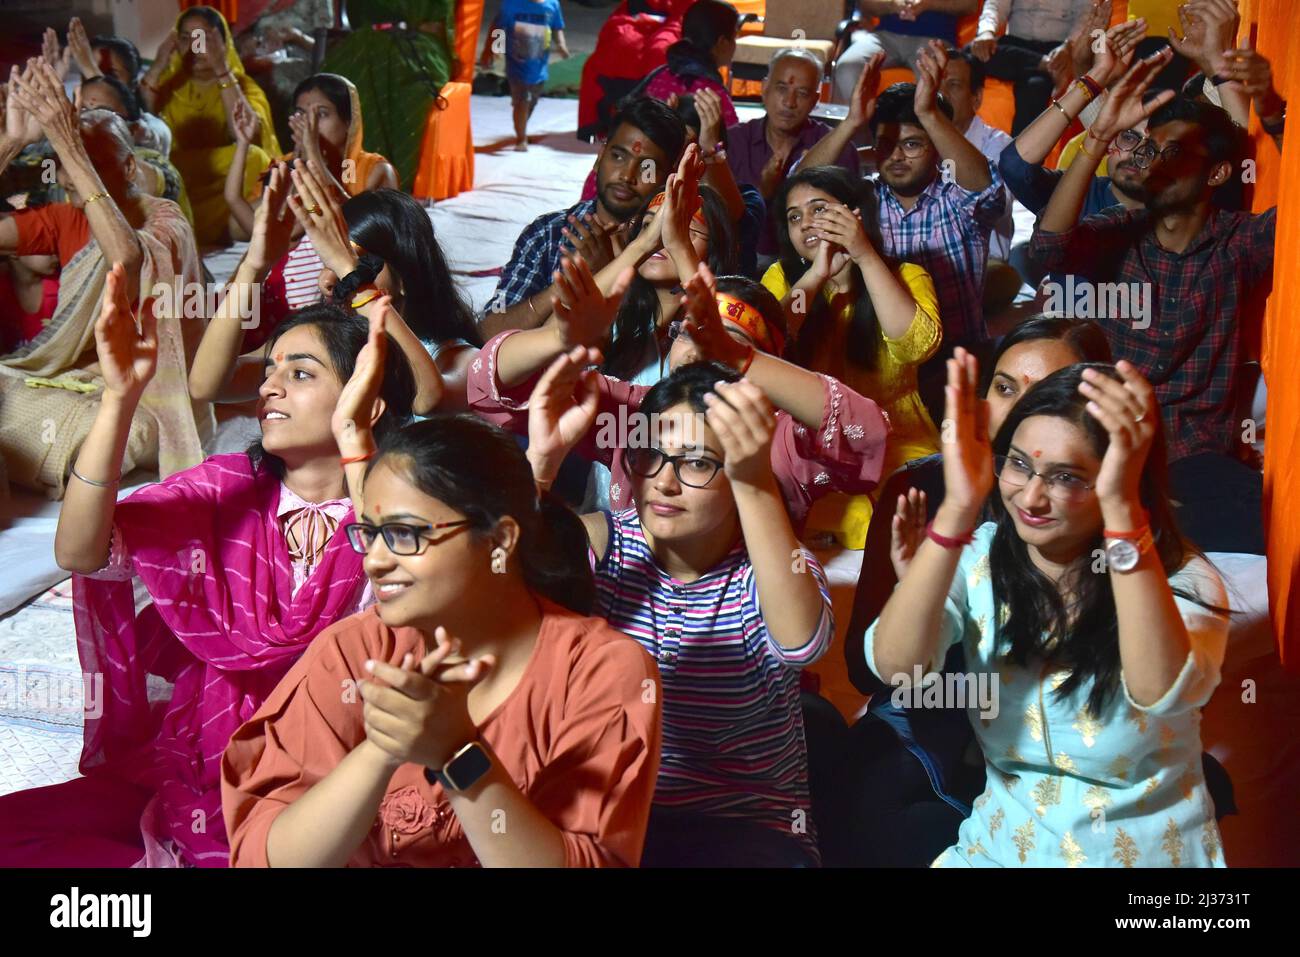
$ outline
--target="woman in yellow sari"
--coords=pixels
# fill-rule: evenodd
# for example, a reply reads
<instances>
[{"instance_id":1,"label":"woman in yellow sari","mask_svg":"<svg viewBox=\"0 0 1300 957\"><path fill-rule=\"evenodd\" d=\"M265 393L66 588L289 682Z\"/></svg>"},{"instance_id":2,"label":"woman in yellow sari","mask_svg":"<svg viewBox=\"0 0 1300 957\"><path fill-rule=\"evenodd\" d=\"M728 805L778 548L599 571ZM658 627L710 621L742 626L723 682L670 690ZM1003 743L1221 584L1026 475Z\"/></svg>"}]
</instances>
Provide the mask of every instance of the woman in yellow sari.
<instances>
[{"instance_id":1,"label":"woman in yellow sari","mask_svg":"<svg viewBox=\"0 0 1300 957\"><path fill-rule=\"evenodd\" d=\"M229 209L224 194L225 179L236 152L233 118L242 107L257 118L255 136L249 148L245 166L244 192L247 197L260 194L260 177L279 151L266 95L246 73L235 50L229 26L219 11L201 6L182 11L174 30L163 43L141 87L149 109L160 115L173 131L172 161L182 175L192 208L196 238L201 245L216 244L226 238Z\"/></svg>"}]
</instances>

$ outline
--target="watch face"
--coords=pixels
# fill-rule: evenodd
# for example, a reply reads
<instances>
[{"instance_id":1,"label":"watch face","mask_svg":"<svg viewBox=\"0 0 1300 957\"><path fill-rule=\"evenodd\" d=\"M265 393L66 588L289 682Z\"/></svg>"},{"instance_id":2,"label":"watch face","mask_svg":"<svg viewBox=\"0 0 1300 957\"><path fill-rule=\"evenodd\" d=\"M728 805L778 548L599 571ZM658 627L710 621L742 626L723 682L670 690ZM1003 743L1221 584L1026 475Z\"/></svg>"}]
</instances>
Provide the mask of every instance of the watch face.
<instances>
[{"instance_id":1,"label":"watch face","mask_svg":"<svg viewBox=\"0 0 1300 957\"><path fill-rule=\"evenodd\" d=\"M449 784L453 790L462 791L472 786L490 770L491 762L484 750L478 743L474 743L457 757L444 769L443 774L446 779L445 784Z\"/></svg>"},{"instance_id":2,"label":"watch face","mask_svg":"<svg viewBox=\"0 0 1300 957\"><path fill-rule=\"evenodd\" d=\"M1127 572L1133 570L1138 564L1140 557L1139 549L1132 541L1125 539L1116 539L1109 543L1106 554L1109 566L1117 572Z\"/></svg>"}]
</instances>

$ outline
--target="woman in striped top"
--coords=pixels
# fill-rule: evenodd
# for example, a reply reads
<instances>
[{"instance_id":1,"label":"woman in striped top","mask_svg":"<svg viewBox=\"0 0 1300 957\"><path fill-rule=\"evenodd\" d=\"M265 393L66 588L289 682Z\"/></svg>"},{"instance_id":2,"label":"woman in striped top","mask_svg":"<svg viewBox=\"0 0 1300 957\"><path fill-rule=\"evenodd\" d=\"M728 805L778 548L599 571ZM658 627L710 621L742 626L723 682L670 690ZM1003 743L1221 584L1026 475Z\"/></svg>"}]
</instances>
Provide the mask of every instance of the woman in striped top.
<instances>
[{"instance_id":1,"label":"woman in striped top","mask_svg":"<svg viewBox=\"0 0 1300 957\"><path fill-rule=\"evenodd\" d=\"M584 516L597 581L597 612L642 644L658 661L663 687L663 749L643 866L740 865L812 865L819 860L810 808L807 757L799 698L799 670L825 653L834 631L825 573L794 535L770 463L776 416L762 391L725 365L697 361L680 367L648 392L638 411L650 424L643 441L624 442L633 484L633 508ZM556 361L539 382L530 402L528 455L540 484L549 484L568 449L593 425L598 395L597 374L582 367L600 362L600 352L579 346Z\"/></svg>"}]
</instances>

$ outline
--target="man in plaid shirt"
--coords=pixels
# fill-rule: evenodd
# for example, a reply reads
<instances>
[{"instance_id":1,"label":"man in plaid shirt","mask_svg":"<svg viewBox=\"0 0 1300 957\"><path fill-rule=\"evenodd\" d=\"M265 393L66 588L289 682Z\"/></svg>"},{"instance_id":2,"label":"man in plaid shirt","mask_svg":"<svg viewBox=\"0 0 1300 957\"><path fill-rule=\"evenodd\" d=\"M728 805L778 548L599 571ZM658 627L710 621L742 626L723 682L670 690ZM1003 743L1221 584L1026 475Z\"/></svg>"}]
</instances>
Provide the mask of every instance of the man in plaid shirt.
<instances>
[{"instance_id":1,"label":"man in plaid shirt","mask_svg":"<svg viewBox=\"0 0 1300 957\"><path fill-rule=\"evenodd\" d=\"M1234 174L1242 146L1241 131L1221 108L1165 92L1143 105L1142 94L1168 57L1163 52L1143 62L1113 88L1083 144L1084 149L1057 186L1029 245L1030 260L1043 269L1074 274L1080 287L1089 283L1124 284L1149 304L1143 315L1098 315L1116 357L1133 363L1154 384L1163 417L1169 453L1171 490L1183 507L1178 517L1196 543L1206 550L1262 552L1261 476L1236 458L1242 433L1236 418L1242 349L1240 315L1251 293L1265 291L1272 274L1276 209L1258 215L1220 210L1212 205L1212 192ZM1149 116L1147 140L1132 151L1136 163L1144 168L1145 209L1109 209L1075 223L1090 181L1114 136Z\"/></svg>"},{"instance_id":2,"label":"man in plaid shirt","mask_svg":"<svg viewBox=\"0 0 1300 957\"><path fill-rule=\"evenodd\" d=\"M953 108L938 92L949 57L942 43L935 40L921 50L917 62L917 83L896 83L876 96L881 59L871 61L855 89L848 122L822 139L799 164L799 168L836 163L839 148L856 132L857 117L866 117L874 137L878 173L873 180L885 255L921 266L929 272L936 288L944 334L942 352L926 365L942 370L944 358L958 345L975 345L990 339L983 317L982 302L990 234L1004 211L1006 200L1002 182L994 167L952 122Z\"/></svg>"},{"instance_id":3,"label":"man in plaid shirt","mask_svg":"<svg viewBox=\"0 0 1300 957\"><path fill-rule=\"evenodd\" d=\"M597 197L537 218L520 234L494 294L480 319L479 330L485 341L507 329L528 329L541 325L551 313L554 299L553 274L559 267L563 249L576 250L595 273L612 260L611 233L632 218L646 199L657 191L677 165L686 143L686 125L668 105L648 97L631 100L613 120L610 134L597 160Z\"/></svg>"}]
</instances>

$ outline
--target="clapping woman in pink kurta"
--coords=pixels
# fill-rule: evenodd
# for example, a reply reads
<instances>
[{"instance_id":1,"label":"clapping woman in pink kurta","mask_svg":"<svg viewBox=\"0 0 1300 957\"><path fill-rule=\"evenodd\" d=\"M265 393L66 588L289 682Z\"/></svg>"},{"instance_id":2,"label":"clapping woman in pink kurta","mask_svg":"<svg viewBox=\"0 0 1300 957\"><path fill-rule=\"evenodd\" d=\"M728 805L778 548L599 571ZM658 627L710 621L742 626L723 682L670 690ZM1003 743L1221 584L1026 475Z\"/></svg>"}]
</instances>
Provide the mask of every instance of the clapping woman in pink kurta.
<instances>
[{"instance_id":1,"label":"clapping woman in pink kurta","mask_svg":"<svg viewBox=\"0 0 1300 957\"><path fill-rule=\"evenodd\" d=\"M126 301L123 268L113 266L94 335L105 382L97 417L77 459L56 532L56 560L73 575L78 646L84 673L103 678L102 708L86 714L80 779L0 798L0 864L41 866L226 865L229 853L220 809L219 760L231 734L256 709L320 630L370 603L360 559L348 546L343 528L354 517L343 466L356 419L379 430L408 417L413 391L411 372L399 349L387 348L381 312L370 323L335 306L310 307L278 327L266 350L266 374L257 405L262 438L248 453L220 455L116 502L124 444L140 395L156 371L156 317L147 303L137 325ZM132 580L137 578L152 601L136 614ZM368 400L370 384L382 375L380 399ZM173 684L161 696L155 676Z\"/></svg>"}]
</instances>

